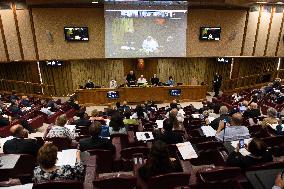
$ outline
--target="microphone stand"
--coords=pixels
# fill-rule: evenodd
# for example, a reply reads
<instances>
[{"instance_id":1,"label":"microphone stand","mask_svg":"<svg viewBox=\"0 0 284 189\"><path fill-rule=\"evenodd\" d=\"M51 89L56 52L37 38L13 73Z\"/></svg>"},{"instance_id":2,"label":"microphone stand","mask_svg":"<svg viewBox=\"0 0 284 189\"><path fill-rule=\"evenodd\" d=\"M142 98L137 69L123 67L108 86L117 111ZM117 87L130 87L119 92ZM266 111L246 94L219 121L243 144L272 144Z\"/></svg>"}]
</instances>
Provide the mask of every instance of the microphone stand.
<instances>
[{"instance_id":1,"label":"microphone stand","mask_svg":"<svg viewBox=\"0 0 284 189\"><path fill-rule=\"evenodd\" d=\"M227 122L228 121L224 120L224 127L223 140L223 144L225 141L225 134Z\"/></svg>"}]
</instances>

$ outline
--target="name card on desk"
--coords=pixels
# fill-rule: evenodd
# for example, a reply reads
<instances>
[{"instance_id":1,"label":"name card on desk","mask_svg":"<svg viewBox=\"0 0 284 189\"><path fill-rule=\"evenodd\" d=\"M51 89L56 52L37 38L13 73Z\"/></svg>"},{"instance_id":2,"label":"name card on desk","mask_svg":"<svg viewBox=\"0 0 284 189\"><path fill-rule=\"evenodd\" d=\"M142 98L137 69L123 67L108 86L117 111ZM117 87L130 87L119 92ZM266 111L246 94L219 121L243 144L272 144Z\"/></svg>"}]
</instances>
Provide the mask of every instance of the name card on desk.
<instances>
[{"instance_id":1,"label":"name card on desk","mask_svg":"<svg viewBox=\"0 0 284 189\"><path fill-rule=\"evenodd\" d=\"M192 116L191 114L192 118L197 119L199 119L200 114L192 114Z\"/></svg>"},{"instance_id":2,"label":"name card on desk","mask_svg":"<svg viewBox=\"0 0 284 189\"><path fill-rule=\"evenodd\" d=\"M216 135L216 130L215 130L210 126L202 126L201 128L203 132L203 134L207 137L211 137Z\"/></svg>"},{"instance_id":3,"label":"name card on desk","mask_svg":"<svg viewBox=\"0 0 284 189\"><path fill-rule=\"evenodd\" d=\"M66 165L75 166L76 160L77 149L69 149L67 150L62 150L62 151L57 153L57 160L58 158L56 165L57 166L61 166Z\"/></svg>"},{"instance_id":4,"label":"name card on desk","mask_svg":"<svg viewBox=\"0 0 284 189\"><path fill-rule=\"evenodd\" d=\"M198 156L196 152L192 146L190 142L183 142L185 143L180 143L176 144L177 147L184 161L185 160L191 159L195 158L198 158Z\"/></svg>"},{"instance_id":5,"label":"name card on desk","mask_svg":"<svg viewBox=\"0 0 284 189\"><path fill-rule=\"evenodd\" d=\"M153 140L154 139L153 134L152 132L136 132L136 136L138 141L144 141Z\"/></svg>"},{"instance_id":6,"label":"name card on desk","mask_svg":"<svg viewBox=\"0 0 284 189\"><path fill-rule=\"evenodd\" d=\"M159 129L163 128L163 121L165 120L156 120L156 122L158 126Z\"/></svg>"}]
</instances>

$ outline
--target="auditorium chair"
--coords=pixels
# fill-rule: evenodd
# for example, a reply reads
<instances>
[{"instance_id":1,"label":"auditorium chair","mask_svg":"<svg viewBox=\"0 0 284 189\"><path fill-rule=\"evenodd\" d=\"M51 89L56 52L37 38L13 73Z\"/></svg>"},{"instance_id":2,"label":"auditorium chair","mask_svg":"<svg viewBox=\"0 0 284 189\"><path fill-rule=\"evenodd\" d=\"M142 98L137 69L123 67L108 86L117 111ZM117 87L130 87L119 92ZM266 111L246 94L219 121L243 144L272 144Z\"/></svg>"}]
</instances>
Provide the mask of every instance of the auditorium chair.
<instances>
[{"instance_id":1,"label":"auditorium chair","mask_svg":"<svg viewBox=\"0 0 284 189\"><path fill-rule=\"evenodd\" d=\"M192 144L196 144L206 142L212 141L216 141L216 138L214 137L208 137L202 136L204 137L195 137L189 138L189 140L191 143Z\"/></svg>"},{"instance_id":2,"label":"auditorium chair","mask_svg":"<svg viewBox=\"0 0 284 189\"><path fill-rule=\"evenodd\" d=\"M53 114L46 117L45 122L46 123L48 124L55 123L56 120L58 116L62 115L64 113L62 111L58 111Z\"/></svg>"},{"instance_id":3,"label":"auditorium chair","mask_svg":"<svg viewBox=\"0 0 284 189\"><path fill-rule=\"evenodd\" d=\"M91 156L96 155L96 166L97 164L96 172L97 174L101 173L105 173L112 172L113 166L113 152L109 150L94 149L92 150L87 150L87 152L89 152Z\"/></svg>"},{"instance_id":4,"label":"auditorium chair","mask_svg":"<svg viewBox=\"0 0 284 189\"><path fill-rule=\"evenodd\" d=\"M129 125L126 125L128 131L130 131L137 132L138 130L139 125L127 124Z\"/></svg>"},{"instance_id":5,"label":"auditorium chair","mask_svg":"<svg viewBox=\"0 0 284 189\"><path fill-rule=\"evenodd\" d=\"M190 176L190 173L180 172L177 172L173 173L163 174L155 176L154 176L149 179L147 183L148 187L148 189L157 189L159 188L164 189L183 188L188 188Z\"/></svg>"},{"instance_id":6,"label":"auditorium chair","mask_svg":"<svg viewBox=\"0 0 284 189\"><path fill-rule=\"evenodd\" d=\"M113 144L116 144L114 143L119 142L121 147L121 149L128 147L129 143L128 136L128 134L116 133L117 134L112 134L111 133L110 138Z\"/></svg>"},{"instance_id":7,"label":"auditorium chair","mask_svg":"<svg viewBox=\"0 0 284 189\"><path fill-rule=\"evenodd\" d=\"M242 189L241 185L239 184L238 179L242 177L241 169L236 167L219 167L217 168L210 168L203 170L197 172L197 180L199 184L200 188L205 189Z\"/></svg>"},{"instance_id":8,"label":"auditorium chair","mask_svg":"<svg viewBox=\"0 0 284 189\"><path fill-rule=\"evenodd\" d=\"M177 158L178 154L177 156L178 150L176 144L169 144L167 145L170 157L175 158Z\"/></svg>"},{"instance_id":9,"label":"auditorium chair","mask_svg":"<svg viewBox=\"0 0 284 189\"><path fill-rule=\"evenodd\" d=\"M283 156L284 154L284 136L277 136L273 137L267 137L262 139L266 144L267 145L270 152L275 156L280 157L278 156Z\"/></svg>"},{"instance_id":10,"label":"auditorium chair","mask_svg":"<svg viewBox=\"0 0 284 189\"><path fill-rule=\"evenodd\" d=\"M89 127L85 126L77 126L76 129L76 133L79 133L79 135L89 135Z\"/></svg>"},{"instance_id":11,"label":"auditorium chair","mask_svg":"<svg viewBox=\"0 0 284 189\"><path fill-rule=\"evenodd\" d=\"M214 164L216 166L225 166L226 164L227 154L222 151L218 150L214 149L216 150L207 150L198 152L198 157L196 158L190 159L191 164L195 166L206 165L210 165Z\"/></svg>"},{"instance_id":12,"label":"auditorium chair","mask_svg":"<svg viewBox=\"0 0 284 189\"><path fill-rule=\"evenodd\" d=\"M133 176L118 176L114 177L110 177L100 178L96 178L93 182L94 187L100 189L132 189L136 188L136 186L137 178Z\"/></svg>"},{"instance_id":13,"label":"auditorium chair","mask_svg":"<svg viewBox=\"0 0 284 189\"><path fill-rule=\"evenodd\" d=\"M66 117L69 118L73 118L77 112L77 110L76 110L72 108L72 109L67 110L65 113Z\"/></svg>"},{"instance_id":14,"label":"auditorium chair","mask_svg":"<svg viewBox=\"0 0 284 189\"><path fill-rule=\"evenodd\" d=\"M248 167L246 170L247 171L257 171L262 170L277 169L284 168L284 161L275 161L273 162L263 163Z\"/></svg>"},{"instance_id":15,"label":"auditorium chair","mask_svg":"<svg viewBox=\"0 0 284 189\"><path fill-rule=\"evenodd\" d=\"M202 132L200 128L200 127L197 129L190 129L186 128L186 131L190 138L197 137L197 138L202 137Z\"/></svg>"},{"instance_id":16,"label":"auditorium chair","mask_svg":"<svg viewBox=\"0 0 284 189\"><path fill-rule=\"evenodd\" d=\"M195 146L198 151L213 150L220 150L227 151L225 147L222 142L216 141L209 141L207 142L206 142L195 144Z\"/></svg>"},{"instance_id":17,"label":"auditorium chair","mask_svg":"<svg viewBox=\"0 0 284 189\"><path fill-rule=\"evenodd\" d=\"M54 138L45 138L45 141L49 141L53 143L56 147L57 145L58 151L66 150L64 149L70 149L71 147L72 141L70 139L57 137L52 137Z\"/></svg>"},{"instance_id":18,"label":"auditorium chair","mask_svg":"<svg viewBox=\"0 0 284 189\"><path fill-rule=\"evenodd\" d=\"M29 121L28 122L30 126L34 129L36 129L42 126L43 126L44 120L44 116L43 115L39 115L33 118Z\"/></svg>"},{"instance_id":19,"label":"auditorium chair","mask_svg":"<svg viewBox=\"0 0 284 189\"><path fill-rule=\"evenodd\" d=\"M33 188L34 189L66 189L64 188L73 189L83 189L83 183L78 181L70 180L63 180L61 181L52 181L41 183L34 183Z\"/></svg>"},{"instance_id":20,"label":"auditorium chair","mask_svg":"<svg viewBox=\"0 0 284 189\"><path fill-rule=\"evenodd\" d=\"M121 150L121 157L123 169L123 171L131 171L133 170L133 166L134 164L133 159L136 155L140 157L143 156L144 159L147 158L150 150L148 147L139 146L135 147L125 148Z\"/></svg>"},{"instance_id":21,"label":"auditorium chair","mask_svg":"<svg viewBox=\"0 0 284 189\"><path fill-rule=\"evenodd\" d=\"M21 155L15 166L14 171L15 169L15 178L19 178L20 179L22 183L27 183L32 182L33 174L34 169L37 165L36 157L33 156L28 154L19 154Z\"/></svg>"}]
</instances>

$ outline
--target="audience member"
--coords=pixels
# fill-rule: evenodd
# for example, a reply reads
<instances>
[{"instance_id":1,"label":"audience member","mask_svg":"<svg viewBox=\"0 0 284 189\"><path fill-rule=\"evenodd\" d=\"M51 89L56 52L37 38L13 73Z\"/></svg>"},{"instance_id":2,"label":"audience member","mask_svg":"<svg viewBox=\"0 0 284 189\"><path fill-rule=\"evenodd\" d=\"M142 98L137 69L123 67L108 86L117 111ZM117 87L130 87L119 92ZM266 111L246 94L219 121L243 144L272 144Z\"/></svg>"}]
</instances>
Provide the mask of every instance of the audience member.
<instances>
[{"instance_id":1,"label":"audience member","mask_svg":"<svg viewBox=\"0 0 284 189\"><path fill-rule=\"evenodd\" d=\"M75 123L76 127L80 126L84 126L88 127L90 126L92 122L88 119L88 115L84 112L82 111L78 113L78 115L79 119L75 121L74 120L74 125Z\"/></svg>"},{"instance_id":2,"label":"audience member","mask_svg":"<svg viewBox=\"0 0 284 189\"><path fill-rule=\"evenodd\" d=\"M265 128L270 125L273 124L278 124L279 120L277 117L277 111L273 108L268 108L267 112L267 116L269 117L263 119L262 123L261 121L261 125L264 129Z\"/></svg>"},{"instance_id":3,"label":"audience member","mask_svg":"<svg viewBox=\"0 0 284 189\"><path fill-rule=\"evenodd\" d=\"M3 148L3 152L6 154L29 154L35 156L36 156L39 149L39 147L35 140L31 139L25 139L24 137L27 133L24 129L22 125L15 125L10 128L11 135L13 136L13 139L9 140L5 142Z\"/></svg>"},{"instance_id":4,"label":"audience member","mask_svg":"<svg viewBox=\"0 0 284 189\"><path fill-rule=\"evenodd\" d=\"M120 115L121 114L117 112L115 113L111 116L111 119L109 125L109 131L110 135L118 133L127 134L127 131L123 121L123 117Z\"/></svg>"},{"instance_id":5,"label":"audience member","mask_svg":"<svg viewBox=\"0 0 284 189\"><path fill-rule=\"evenodd\" d=\"M156 141L152 146L150 152L150 153L145 165L139 168L138 173L138 175L142 180L147 182L148 179L153 176L175 172L179 172L183 170L182 169L179 163L174 158L170 158L169 153L167 146L164 142L160 141Z\"/></svg>"},{"instance_id":6,"label":"audience member","mask_svg":"<svg viewBox=\"0 0 284 189\"><path fill-rule=\"evenodd\" d=\"M9 125L10 123L8 116L6 117L4 117L0 112L0 127L4 127Z\"/></svg>"},{"instance_id":7,"label":"audience member","mask_svg":"<svg viewBox=\"0 0 284 189\"><path fill-rule=\"evenodd\" d=\"M282 178L282 173L280 173L276 176L275 181L275 183L273 187L271 188L274 189L283 189L284 187L284 178Z\"/></svg>"},{"instance_id":8,"label":"audience member","mask_svg":"<svg viewBox=\"0 0 284 189\"><path fill-rule=\"evenodd\" d=\"M68 128L64 127L67 122L67 119L65 114L61 114L56 120L56 122L54 126L50 126L46 131L46 137L44 138L66 138L71 140L75 138L74 134L72 133L71 132Z\"/></svg>"},{"instance_id":9,"label":"audience member","mask_svg":"<svg viewBox=\"0 0 284 189\"><path fill-rule=\"evenodd\" d=\"M260 110L258 108L257 104L253 102L254 103L251 103L249 107L243 114L244 117L247 118L255 118L261 116Z\"/></svg>"},{"instance_id":10,"label":"audience member","mask_svg":"<svg viewBox=\"0 0 284 189\"><path fill-rule=\"evenodd\" d=\"M229 126L226 126L223 120L219 122L219 126L216 133L216 138L221 141L223 141L224 138L224 141L237 141L235 140L250 138L250 136L248 128L240 125L243 123L243 119L241 114L240 113L236 113L232 115L232 118Z\"/></svg>"},{"instance_id":11,"label":"audience member","mask_svg":"<svg viewBox=\"0 0 284 189\"><path fill-rule=\"evenodd\" d=\"M183 142L183 138L181 134L179 133L173 132L173 121L172 123L170 119L165 119L163 122L163 132L157 136L157 139L162 141L166 143L167 144L172 144L181 143Z\"/></svg>"},{"instance_id":12,"label":"audience member","mask_svg":"<svg viewBox=\"0 0 284 189\"><path fill-rule=\"evenodd\" d=\"M166 83L166 85L171 86L173 86L175 82L174 81L173 77L171 75Z\"/></svg>"},{"instance_id":13,"label":"audience member","mask_svg":"<svg viewBox=\"0 0 284 189\"><path fill-rule=\"evenodd\" d=\"M244 156L239 152L240 148L239 144L235 151L230 154L227 160L227 164L230 166L236 167L247 168L254 165L262 163L270 162L273 160L272 156L267 149L267 147L265 143L260 139L254 138L249 142L248 146L246 146L247 151L251 154Z\"/></svg>"},{"instance_id":14,"label":"audience member","mask_svg":"<svg viewBox=\"0 0 284 189\"><path fill-rule=\"evenodd\" d=\"M102 129L102 126L100 122L95 121L89 128L89 134L92 136L89 138L85 138L80 140L79 143L79 147L80 151L83 151L95 149L109 150L114 151L115 149L115 147L114 147L109 139L100 137Z\"/></svg>"},{"instance_id":15,"label":"audience member","mask_svg":"<svg viewBox=\"0 0 284 189\"><path fill-rule=\"evenodd\" d=\"M133 119L143 119L148 120L148 118L147 114L144 110L144 109L141 105L137 105L136 110L135 108L135 112L132 116Z\"/></svg>"},{"instance_id":16,"label":"audience member","mask_svg":"<svg viewBox=\"0 0 284 189\"><path fill-rule=\"evenodd\" d=\"M123 101L123 105L121 107L123 111L124 112L128 110L130 110L130 108L127 104L127 101Z\"/></svg>"},{"instance_id":17,"label":"audience member","mask_svg":"<svg viewBox=\"0 0 284 189\"><path fill-rule=\"evenodd\" d=\"M125 119L123 121L125 126L126 125L139 125L139 121L138 123L137 119L133 119L129 118L131 117L131 112L132 111L128 110L124 112Z\"/></svg>"},{"instance_id":18,"label":"audience member","mask_svg":"<svg viewBox=\"0 0 284 189\"><path fill-rule=\"evenodd\" d=\"M94 121L105 121L104 117L101 116L99 111L96 109L94 109L93 111L92 109L91 116L89 119L89 120Z\"/></svg>"},{"instance_id":19,"label":"audience member","mask_svg":"<svg viewBox=\"0 0 284 189\"><path fill-rule=\"evenodd\" d=\"M183 130L183 126L184 116L181 112L180 114L176 108L175 108L173 109L169 112L166 115L166 117L170 119L173 122L174 130Z\"/></svg>"},{"instance_id":20,"label":"audience member","mask_svg":"<svg viewBox=\"0 0 284 189\"><path fill-rule=\"evenodd\" d=\"M39 166L35 167L34 172L34 182L37 183L41 183L51 181L69 180L73 180L84 181L85 170L84 166L81 161L80 156L80 151L78 151L76 156L77 160L75 166L73 167L69 165L57 166L56 165L58 149L56 146L51 143L48 143L43 145L40 149L38 153L37 159Z\"/></svg>"},{"instance_id":21,"label":"audience member","mask_svg":"<svg viewBox=\"0 0 284 189\"><path fill-rule=\"evenodd\" d=\"M22 99L20 101L20 105L24 106L25 107L31 107L31 105L27 96L22 96Z\"/></svg>"},{"instance_id":22,"label":"audience member","mask_svg":"<svg viewBox=\"0 0 284 189\"><path fill-rule=\"evenodd\" d=\"M232 121L231 120L229 116L228 115L228 108L225 106L221 106L219 111L220 117L217 118L212 121L209 125L215 130L217 130L219 126L219 122L225 119L228 122Z\"/></svg>"},{"instance_id":23,"label":"audience member","mask_svg":"<svg viewBox=\"0 0 284 189\"><path fill-rule=\"evenodd\" d=\"M152 78L151 79L151 84L155 86L158 86L159 84L159 77L158 79L157 74L154 74Z\"/></svg>"}]
</instances>

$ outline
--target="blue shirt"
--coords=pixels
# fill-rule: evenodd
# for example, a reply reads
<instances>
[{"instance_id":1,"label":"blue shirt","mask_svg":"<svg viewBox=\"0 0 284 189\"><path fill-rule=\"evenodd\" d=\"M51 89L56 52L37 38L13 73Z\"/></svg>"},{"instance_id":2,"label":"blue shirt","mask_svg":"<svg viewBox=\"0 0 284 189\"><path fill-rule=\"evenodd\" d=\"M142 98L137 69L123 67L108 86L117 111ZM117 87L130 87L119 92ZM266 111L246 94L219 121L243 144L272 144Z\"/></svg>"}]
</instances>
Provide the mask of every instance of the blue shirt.
<instances>
[{"instance_id":1,"label":"blue shirt","mask_svg":"<svg viewBox=\"0 0 284 189\"><path fill-rule=\"evenodd\" d=\"M250 138L250 136L248 128L244 126L227 126L225 130L225 134L224 141L236 141L240 139L245 139ZM217 140L223 141L224 129L220 132L220 133L215 136Z\"/></svg>"},{"instance_id":2,"label":"blue shirt","mask_svg":"<svg viewBox=\"0 0 284 189\"><path fill-rule=\"evenodd\" d=\"M174 85L174 80L168 80L166 83L166 84L172 86L170 85Z\"/></svg>"}]
</instances>

